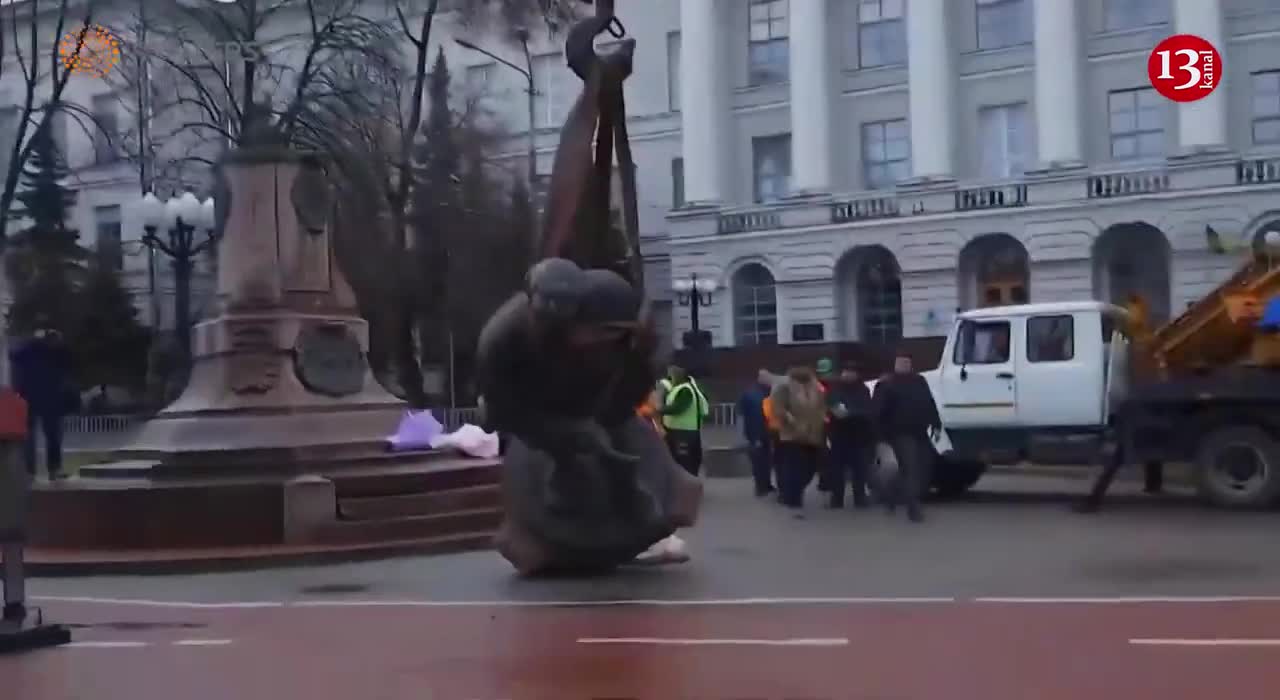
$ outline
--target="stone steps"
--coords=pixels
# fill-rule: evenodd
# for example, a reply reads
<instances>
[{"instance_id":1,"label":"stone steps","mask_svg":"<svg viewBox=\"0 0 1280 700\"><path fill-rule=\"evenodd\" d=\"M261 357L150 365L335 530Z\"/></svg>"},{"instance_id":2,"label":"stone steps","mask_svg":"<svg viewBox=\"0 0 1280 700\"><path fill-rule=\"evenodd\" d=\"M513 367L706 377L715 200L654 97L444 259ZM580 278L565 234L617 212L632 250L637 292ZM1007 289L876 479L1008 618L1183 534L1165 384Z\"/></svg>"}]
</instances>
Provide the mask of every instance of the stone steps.
<instances>
[{"instance_id":1,"label":"stone steps","mask_svg":"<svg viewBox=\"0 0 1280 700\"><path fill-rule=\"evenodd\" d=\"M486 533L491 535L501 524L503 514L500 508L487 508L458 510L441 513L362 520L340 520L319 532L318 540L325 544L348 544L397 540L446 537L466 533Z\"/></svg>"},{"instance_id":2,"label":"stone steps","mask_svg":"<svg viewBox=\"0 0 1280 700\"><path fill-rule=\"evenodd\" d=\"M334 484L337 521L319 531L319 541L335 544L417 538L450 536L461 533L494 533L502 521L498 463L460 463L456 466L426 470L399 470L336 472L326 475Z\"/></svg>"},{"instance_id":3,"label":"stone steps","mask_svg":"<svg viewBox=\"0 0 1280 700\"><path fill-rule=\"evenodd\" d=\"M82 476L94 478L143 478L160 479L178 477L186 479L205 477L261 476L270 474L315 472L325 474L353 467L365 470L402 466L417 466L453 458L450 453L431 450L391 452L380 442L300 448L283 449L205 450L167 456L145 452L123 451L113 454L111 462L83 466L79 471Z\"/></svg>"},{"instance_id":4,"label":"stone steps","mask_svg":"<svg viewBox=\"0 0 1280 700\"><path fill-rule=\"evenodd\" d=\"M366 469L345 471L337 470L324 472L324 476L333 481L336 495L340 502L349 498L389 497L429 493L480 486L490 486L498 484L500 479L499 463L475 460L459 461L455 463L441 464L439 468L426 469L416 468L377 470Z\"/></svg>"},{"instance_id":5,"label":"stone steps","mask_svg":"<svg viewBox=\"0 0 1280 700\"><path fill-rule=\"evenodd\" d=\"M465 510L496 508L500 506L500 487L494 483L432 492L411 493L383 496L347 497L338 499L338 519L346 521L360 521L385 519L444 513Z\"/></svg>"}]
</instances>

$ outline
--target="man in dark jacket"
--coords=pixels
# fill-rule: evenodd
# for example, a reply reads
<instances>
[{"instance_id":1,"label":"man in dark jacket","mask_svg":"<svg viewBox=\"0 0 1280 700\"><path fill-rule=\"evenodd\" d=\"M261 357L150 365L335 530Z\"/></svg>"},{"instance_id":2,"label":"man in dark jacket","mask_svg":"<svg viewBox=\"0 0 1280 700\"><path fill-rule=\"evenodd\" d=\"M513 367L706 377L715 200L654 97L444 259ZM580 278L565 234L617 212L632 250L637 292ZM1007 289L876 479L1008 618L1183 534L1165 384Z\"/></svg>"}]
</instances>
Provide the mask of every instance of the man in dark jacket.
<instances>
[{"instance_id":1,"label":"man in dark jacket","mask_svg":"<svg viewBox=\"0 0 1280 700\"><path fill-rule=\"evenodd\" d=\"M836 380L829 387L827 398L830 418L829 439L830 444L829 461L830 468L829 481L831 487L830 508L843 508L846 479L852 482L854 508L864 508L867 504L867 475L875 444L874 414L871 394L854 366L846 365Z\"/></svg>"},{"instance_id":2,"label":"man in dark jacket","mask_svg":"<svg viewBox=\"0 0 1280 700\"><path fill-rule=\"evenodd\" d=\"M901 352L895 360L894 373L877 383L874 396L878 428L882 439L892 445L898 464L898 475L888 497L887 503L891 513L899 503L905 504L909 519L916 523L924 520L919 500L930 482L930 473L934 456L931 435L941 430L941 421L936 404L927 380L913 370L911 358Z\"/></svg>"},{"instance_id":3,"label":"man in dark jacket","mask_svg":"<svg viewBox=\"0 0 1280 700\"><path fill-rule=\"evenodd\" d=\"M69 352L59 333L54 330L42 329L10 351L12 385L28 404L28 436L23 450L29 473L35 476L37 457L36 443L38 429L44 435L48 473L51 480L62 479L62 424L64 416L75 407L69 405L76 397L71 394L70 377L71 362Z\"/></svg>"},{"instance_id":4,"label":"man in dark jacket","mask_svg":"<svg viewBox=\"0 0 1280 700\"><path fill-rule=\"evenodd\" d=\"M768 430L763 408L764 401L771 393L773 387L772 376L763 368L759 373L756 382L745 391L738 401L738 416L744 438L747 443L755 485L755 493L757 497L764 497L774 492Z\"/></svg>"}]
</instances>

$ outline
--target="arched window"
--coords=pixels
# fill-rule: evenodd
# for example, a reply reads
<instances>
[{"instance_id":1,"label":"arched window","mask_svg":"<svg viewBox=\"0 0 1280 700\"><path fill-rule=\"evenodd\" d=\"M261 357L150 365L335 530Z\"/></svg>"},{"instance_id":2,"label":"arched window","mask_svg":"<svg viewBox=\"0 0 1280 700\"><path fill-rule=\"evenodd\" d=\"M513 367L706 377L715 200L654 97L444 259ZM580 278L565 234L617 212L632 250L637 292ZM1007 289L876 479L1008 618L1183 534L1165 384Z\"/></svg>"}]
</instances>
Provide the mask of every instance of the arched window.
<instances>
[{"instance_id":1,"label":"arched window","mask_svg":"<svg viewBox=\"0 0 1280 700\"><path fill-rule=\"evenodd\" d=\"M732 293L736 345L776 345L778 340L777 300L775 279L768 269L757 263L750 263L740 268L732 277Z\"/></svg>"},{"instance_id":2,"label":"arched window","mask_svg":"<svg viewBox=\"0 0 1280 700\"><path fill-rule=\"evenodd\" d=\"M1124 306L1136 296L1146 303L1152 323L1162 323L1171 317L1171 291L1170 248L1167 237L1158 229L1144 222L1117 224L1103 232L1095 242L1093 250L1095 282L1095 294L1106 301Z\"/></svg>"},{"instance_id":3,"label":"arched window","mask_svg":"<svg viewBox=\"0 0 1280 700\"><path fill-rule=\"evenodd\" d=\"M1028 252L1018 240L1006 234L985 234L970 241L960 252L959 263L960 301L964 308L999 306L1028 303L1029 299L1030 269Z\"/></svg>"},{"instance_id":4,"label":"arched window","mask_svg":"<svg viewBox=\"0 0 1280 700\"><path fill-rule=\"evenodd\" d=\"M857 293L859 340L868 343L892 344L902 339L903 331L901 282L898 266L892 254L881 247L868 251L858 267L856 285Z\"/></svg>"}]
</instances>

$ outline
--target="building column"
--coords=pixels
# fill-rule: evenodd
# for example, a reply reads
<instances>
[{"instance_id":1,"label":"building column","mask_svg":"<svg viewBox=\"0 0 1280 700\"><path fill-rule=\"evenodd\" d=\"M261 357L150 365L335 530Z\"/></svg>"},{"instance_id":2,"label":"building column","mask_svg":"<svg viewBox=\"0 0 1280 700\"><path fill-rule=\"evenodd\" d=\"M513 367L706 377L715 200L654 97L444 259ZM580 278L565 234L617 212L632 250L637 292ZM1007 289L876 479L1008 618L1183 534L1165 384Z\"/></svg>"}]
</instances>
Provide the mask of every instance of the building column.
<instances>
[{"instance_id":1,"label":"building column","mask_svg":"<svg viewBox=\"0 0 1280 700\"><path fill-rule=\"evenodd\" d=\"M1179 144L1185 153L1208 150L1219 150L1227 147L1227 86L1220 84L1208 97L1192 102L1178 104ZM1227 48L1221 0L1173 0L1173 13L1175 34L1196 34L1214 45L1222 55L1225 64ZM1223 74L1221 66L1215 66L1220 81Z\"/></svg>"},{"instance_id":2,"label":"building column","mask_svg":"<svg viewBox=\"0 0 1280 700\"><path fill-rule=\"evenodd\" d=\"M947 19L948 0L910 0L906 13L908 52L910 130L913 176L920 178L954 178L954 103L955 75Z\"/></svg>"},{"instance_id":3,"label":"building column","mask_svg":"<svg viewBox=\"0 0 1280 700\"><path fill-rule=\"evenodd\" d=\"M724 175L721 131L728 115L722 113L726 103L720 98L723 84L727 84L728 77L722 69L722 55L720 37L725 33L719 23L718 0L693 0L680 3L681 54L680 83L682 146L685 198L691 204L721 202L725 200Z\"/></svg>"},{"instance_id":4,"label":"building column","mask_svg":"<svg viewBox=\"0 0 1280 700\"><path fill-rule=\"evenodd\" d=\"M827 0L790 0L789 13L790 104L793 190L796 194L830 193L832 189L831 129L832 119L832 69L835 64L829 51Z\"/></svg>"},{"instance_id":5,"label":"building column","mask_svg":"<svg viewBox=\"0 0 1280 700\"><path fill-rule=\"evenodd\" d=\"M1041 163L1049 167L1077 166L1083 164L1081 108L1082 104L1080 75L1082 60L1080 37L1080 21L1077 3L1058 0L1034 0L1035 104L1038 156Z\"/></svg>"}]
</instances>

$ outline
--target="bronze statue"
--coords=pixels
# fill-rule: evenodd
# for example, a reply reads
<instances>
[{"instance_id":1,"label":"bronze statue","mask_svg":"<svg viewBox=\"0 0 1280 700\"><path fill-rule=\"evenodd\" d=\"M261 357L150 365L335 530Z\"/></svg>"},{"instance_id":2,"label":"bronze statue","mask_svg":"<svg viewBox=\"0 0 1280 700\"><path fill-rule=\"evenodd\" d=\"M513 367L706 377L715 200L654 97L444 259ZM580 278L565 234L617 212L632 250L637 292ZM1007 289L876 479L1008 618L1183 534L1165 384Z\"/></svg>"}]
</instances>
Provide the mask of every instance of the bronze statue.
<instances>
[{"instance_id":1,"label":"bronze statue","mask_svg":"<svg viewBox=\"0 0 1280 700\"><path fill-rule=\"evenodd\" d=\"M648 318L638 234L634 171L625 124L623 81L630 74L634 40L625 40L620 51L598 57L592 39L606 30L621 38L625 31L614 14L614 0L596 0L596 15L574 25L566 39L567 62L585 84L563 127L552 173L550 195L539 247L542 260L528 272L526 289L505 303L486 324L479 341L479 381L488 424L510 438L502 472L506 519L498 537L498 550L522 573L602 571L628 562L695 519L702 485L676 465L654 427L635 413L658 379L657 337ZM611 186L615 148L622 188L621 236L611 224Z\"/></svg>"}]
</instances>

